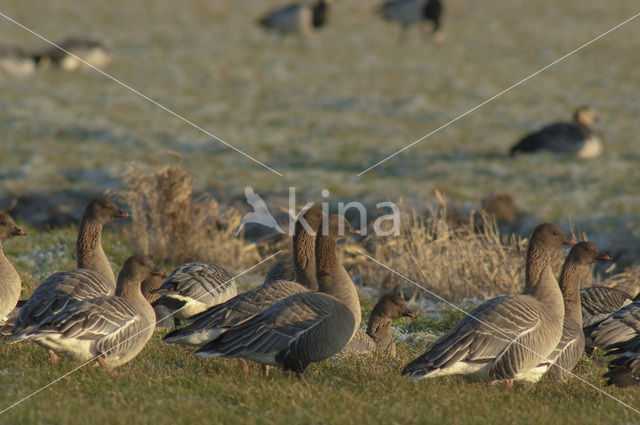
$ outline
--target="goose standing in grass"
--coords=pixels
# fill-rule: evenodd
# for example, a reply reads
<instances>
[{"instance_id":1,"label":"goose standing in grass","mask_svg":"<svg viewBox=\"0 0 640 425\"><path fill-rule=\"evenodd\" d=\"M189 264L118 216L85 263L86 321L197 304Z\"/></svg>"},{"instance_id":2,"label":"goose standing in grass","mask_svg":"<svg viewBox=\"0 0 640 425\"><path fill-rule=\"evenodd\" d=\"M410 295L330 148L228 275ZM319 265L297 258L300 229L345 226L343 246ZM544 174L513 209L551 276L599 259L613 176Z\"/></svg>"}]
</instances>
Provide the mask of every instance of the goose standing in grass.
<instances>
[{"instance_id":1,"label":"goose standing in grass","mask_svg":"<svg viewBox=\"0 0 640 425\"><path fill-rule=\"evenodd\" d=\"M94 67L99 68L104 68L111 62L111 55L106 48L101 42L87 38L74 37L70 37L52 46L37 52L32 55L33 59L38 67L43 68L50 66L54 66L67 71L74 71L83 66L85 62Z\"/></svg>"},{"instance_id":2,"label":"goose standing in grass","mask_svg":"<svg viewBox=\"0 0 640 425\"><path fill-rule=\"evenodd\" d=\"M191 322L188 326L171 332L165 336L164 342L182 345L200 346L216 337L229 328L259 313L282 299L297 293L304 292L317 289L315 247L315 234L308 233L300 219L296 223L293 241L293 252L295 267L296 281L288 281L284 280L268 281L258 287L238 295L224 303L213 307L191 318ZM300 216L316 234L322 224L323 214L318 208L311 208Z\"/></svg>"},{"instance_id":3,"label":"goose standing in grass","mask_svg":"<svg viewBox=\"0 0 640 425\"><path fill-rule=\"evenodd\" d=\"M595 132L591 128L595 118L595 110L588 106L581 106L575 111L573 122L569 123L560 122L548 125L537 131L526 136L510 149L510 154L513 156L523 153L530 153L540 151L546 151L571 154L576 156L581 159L589 159L594 158L600 155L602 151L602 144Z\"/></svg>"},{"instance_id":4,"label":"goose standing in grass","mask_svg":"<svg viewBox=\"0 0 640 425\"><path fill-rule=\"evenodd\" d=\"M96 198L89 203L84 212L76 245L77 257L77 269L67 272L57 272L47 277L35 290L20 310L15 326L19 330L38 323L49 315L54 314L65 308L70 303L89 298L114 294L116 285L114 274L109 261L102 247L102 232L104 224L116 218L126 218L130 216L121 210L111 201L101 198Z\"/></svg>"},{"instance_id":5,"label":"goose standing in grass","mask_svg":"<svg viewBox=\"0 0 640 425\"><path fill-rule=\"evenodd\" d=\"M536 381L545 373L550 378L556 380L565 380L570 372L581 358L584 351L584 335L582 329L582 317L580 297L580 285L591 280L592 276L591 265L597 261L610 261L611 257L601 253L595 245L584 240L575 245L569 253L563 266L559 282L564 301L565 313L561 340L548 358L532 371L532 382Z\"/></svg>"},{"instance_id":6,"label":"goose standing in grass","mask_svg":"<svg viewBox=\"0 0 640 425\"><path fill-rule=\"evenodd\" d=\"M126 261L118 277L116 295L87 299L70 305L39 323L28 327L14 334L14 340L32 340L51 350L79 361L97 360L98 364L108 371L113 373L113 368L128 362L140 352L151 337L155 327L155 311L141 293L141 282L155 273L162 274L148 257L135 254Z\"/></svg>"},{"instance_id":7,"label":"goose standing in grass","mask_svg":"<svg viewBox=\"0 0 640 425\"><path fill-rule=\"evenodd\" d=\"M441 22L443 10L443 6L441 0L392 0L384 3L380 8L380 12L385 20L400 22L401 28L401 40L405 38L409 27L413 24L419 24L428 21L432 21L433 25L433 41L440 42L445 38L441 28Z\"/></svg>"},{"instance_id":8,"label":"goose standing in grass","mask_svg":"<svg viewBox=\"0 0 640 425\"><path fill-rule=\"evenodd\" d=\"M348 354L353 353L378 353L395 357L396 353L395 345L391 331L391 327L392 321L404 317L414 318L415 314L408 309L402 297L398 294L389 294L381 297L374 307L369 318L366 333L359 329L351 340L343 350L342 353Z\"/></svg>"},{"instance_id":9,"label":"goose standing in grass","mask_svg":"<svg viewBox=\"0 0 640 425\"><path fill-rule=\"evenodd\" d=\"M359 325L361 318L360 304L354 284L337 257L337 241L340 237L340 221L344 220L343 230L351 232L350 226L342 216L332 215L329 220L328 233L319 232L316 238L316 273L319 291L298 293L280 301L258 314L226 331L200 348L197 353L204 357L237 357L268 365L278 366L287 371L293 371L300 377L310 364L328 358L341 351L352 338Z\"/></svg>"},{"instance_id":10,"label":"goose standing in grass","mask_svg":"<svg viewBox=\"0 0 640 425\"><path fill-rule=\"evenodd\" d=\"M216 264L191 262L182 264L176 268L156 291L161 296L154 302L153 306L165 306L170 310L175 311L174 316L177 320L186 319L199 313L211 307L222 303L237 295L237 285L231 274L224 268Z\"/></svg>"},{"instance_id":11,"label":"goose standing in grass","mask_svg":"<svg viewBox=\"0 0 640 425\"><path fill-rule=\"evenodd\" d=\"M616 288L608 287L588 287L580 289L580 293L582 312L583 330L585 337L585 351L589 356L595 347L593 340L592 334L599 324L609 317L613 313L626 305L631 304L634 300L630 295L623 291Z\"/></svg>"},{"instance_id":12,"label":"goose standing in grass","mask_svg":"<svg viewBox=\"0 0 640 425\"><path fill-rule=\"evenodd\" d=\"M330 6L332 0L319 0L313 5L302 3L295 3L269 12L258 20L258 24L268 30L283 34L293 33L303 36L308 36L312 34L315 29L318 29L326 25Z\"/></svg>"},{"instance_id":13,"label":"goose standing in grass","mask_svg":"<svg viewBox=\"0 0 640 425\"><path fill-rule=\"evenodd\" d=\"M527 380L527 373L552 353L561 339L564 315L564 304L561 292L551 267L551 256L564 244L576 244L575 240L567 238L560 228L550 223L538 225L531 238L527 253L525 290L522 294L500 296L481 304L464 317L448 332L436 340L425 353L405 366L402 375L407 374L416 379L449 375L462 375L474 380L491 381L505 381L506 386L511 386L514 380Z\"/></svg>"},{"instance_id":14,"label":"goose standing in grass","mask_svg":"<svg viewBox=\"0 0 640 425\"><path fill-rule=\"evenodd\" d=\"M0 45L0 70L10 75L20 76L32 74L35 70L35 61L20 48Z\"/></svg>"},{"instance_id":15,"label":"goose standing in grass","mask_svg":"<svg viewBox=\"0 0 640 425\"><path fill-rule=\"evenodd\" d=\"M24 231L17 227L14 221L9 214L2 212L0 215L0 325L5 325L7 318L17 305L21 291L21 280L19 275L15 268L5 255L2 245L3 242L15 236L26 235Z\"/></svg>"}]
</instances>

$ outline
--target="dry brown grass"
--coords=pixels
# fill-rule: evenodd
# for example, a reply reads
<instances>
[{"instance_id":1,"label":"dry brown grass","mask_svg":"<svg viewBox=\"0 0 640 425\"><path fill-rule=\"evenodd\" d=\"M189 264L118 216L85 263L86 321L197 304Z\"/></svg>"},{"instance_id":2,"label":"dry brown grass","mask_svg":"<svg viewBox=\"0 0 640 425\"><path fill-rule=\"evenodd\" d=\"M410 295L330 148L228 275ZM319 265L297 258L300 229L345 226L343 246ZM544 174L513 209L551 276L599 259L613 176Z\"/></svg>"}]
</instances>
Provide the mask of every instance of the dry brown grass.
<instances>
[{"instance_id":1,"label":"dry brown grass","mask_svg":"<svg viewBox=\"0 0 640 425\"><path fill-rule=\"evenodd\" d=\"M152 170L131 166L125 175L123 188L111 191L107 194L128 205L133 221L132 229L128 232L130 242L138 251L149 255L157 261L175 264L187 261L203 261L219 263L232 268L241 268L255 264L260 258L255 244L247 245L234 235L240 223L242 215L234 208L222 209L216 200L204 195L196 199L193 194L191 177L179 166L166 166Z\"/></svg>"},{"instance_id":2,"label":"dry brown grass","mask_svg":"<svg viewBox=\"0 0 640 425\"><path fill-rule=\"evenodd\" d=\"M459 301L465 298L483 298L506 293L520 292L523 288L526 250L528 239L514 235L502 235L493 219L482 211L472 212L465 223L451 224L446 202L441 197L439 205L432 207L426 218L414 209L400 209L408 212L402 216L400 236L372 239L365 246L373 257L434 293L448 300ZM416 294L421 297L430 297L429 294L373 262L367 260L354 262L352 273L360 274L363 284L380 287L385 290L394 289ZM559 251L553 265L555 272L559 273L564 257ZM478 226L477 222L483 222L484 226Z\"/></svg>"}]
</instances>

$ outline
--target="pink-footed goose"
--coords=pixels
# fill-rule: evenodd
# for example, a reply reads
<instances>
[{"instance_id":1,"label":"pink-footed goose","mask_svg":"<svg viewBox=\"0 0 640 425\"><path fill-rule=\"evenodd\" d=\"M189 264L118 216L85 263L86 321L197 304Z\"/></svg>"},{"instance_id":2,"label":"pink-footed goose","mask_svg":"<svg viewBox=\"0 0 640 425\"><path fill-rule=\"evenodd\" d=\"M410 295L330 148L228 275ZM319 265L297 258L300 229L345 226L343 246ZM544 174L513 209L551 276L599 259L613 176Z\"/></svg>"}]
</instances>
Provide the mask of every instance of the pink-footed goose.
<instances>
[{"instance_id":1,"label":"pink-footed goose","mask_svg":"<svg viewBox=\"0 0 640 425\"><path fill-rule=\"evenodd\" d=\"M296 281L288 281L284 280L268 281L258 287L238 295L224 303L213 307L191 318L191 322L188 326L171 332L165 336L164 342L183 345L200 346L216 337L225 330L247 319L274 304L280 300L297 293L306 292L317 287L315 257L315 235L308 232L300 219L296 223L293 241L293 251L296 274ZM323 215L321 211L312 207L301 216L312 232L316 232L321 225Z\"/></svg>"},{"instance_id":2,"label":"pink-footed goose","mask_svg":"<svg viewBox=\"0 0 640 425\"><path fill-rule=\"evenodd\" d=\"M21 289L21 280L19 274L4 253L2 242L15 236L27 234L17 226L9 214L5 213L0 213L0 325L4 324L8 316L16 306L20 297Z\"/></svg>"},{"instance_id":3,"label":"pink-footed goose","mask_svg":"<svg viewBox=\"0 0 640 425\"><path fill-rule=\"evenodd\" d=\"M585 352L590 356L596 346L594 340L593 334L600 324L611 316L611 314L639 299L637 295L635 299L625 292L619 289L611 287L588 287L580 289L581 304L582 308L583 330L585 338Z\"/></svg>"},{"instance_id":4,"label":"pink-footed goose","mask_svg":"<svg viewBox=\"0 0 640 425\"><path fill-rule=\"evenodd\" d=\"M621 308L600 323L591 331L589 336L592 338L592 343L594 347L611 348L611 346L617 346L637 336L640 332L640 299L635 301Z\"/></svg>"},{"instance_id":5,"label":"pink-footed goose","mask_svg":"<svg viewBox=\"0 0 640 425\"><path fill-rule=\"evenodd\" d=\"M15 326L19 330L38 323L49 315L57 313L70 303L89 298L114 294L116 285L115 278L110 263L103 250L101 241L103 225L116 218L128 218L128 214L122 211L111 201L101 198L96 198L89 203L84 212L76 245L77 253L77 269L67 272L57 272L47 277L35 290L20 310Z\"/></svg>"},{"instance_id":6,"label":"pink-footed goose","mask_svg":"<svg viewBox=\"0 0 640 425\"><path fill-rule=\"evenodd\" d=\"M585 240L575 245L569 253L563 266L559 282L564 301L565 313L562 334L560 341L548 358L531 371L532 382L536 381L545 373L548 378L555 380L565 380L569 373L581 358L584 351L584 335L582 331L582 316L579 290L582 283L589 282L592 278L591 265L597 261L607 261L612 259L608 255L600 253L595 245Z\"/></svg>"},{"instance_id":7,"label":"pink-footed goose","mask_svg":"<svg viewBox=\"0 0 640 425\"><path fill-rule=\"evenodd\" d=\"M286 371L295 371L300 378L309 364L329 358L343 349L353 336L359 325L361 318L359 299L354 285L345 269L338 260L336 252L339 236L340 220L344 220L343 230L350 232L350 228L343 216L334 216L329 217L327 229L321 229L316 238L316 273L319 291L298 293L280 301L258 314L226 331L200 348L197 353L204 357L238 357L264 364L279 366Z\"/></svg>"},{"instance_id":8,"label":"pink-footed goose","mask_svg":"<svg viewBox=\"0 0 640 425\"><path fill-rule=\"evenodd\" d=\"M211 307L222 303L237 295L237 285L231 274L220 265L209 263L192 262L182 264L176 268L156 291L161 296L154 302L154 306L164 306L174 311L174 317L179 320L191 317Z\"/></svg>"},{"instance_id":9,"label":"pink-footed goose","mask_svg":"<svg viewBox=\"0 0 640 425\"><path fill-rule=\"evenodd\" d=\"M405 317L415 318L415 314L408 309L402 297L398 294L387 294L380 298L374 307L370 315L366 332L364 332L359 328L354 336L341 353L347 354L374 353L389 355L395 358L396 352L395 344L391 332L391 325L393 320Z\"/></svg>"},{"instance_id":10,"label":"pink-footed goose","mask_svg":"<svg viewBox=\"0 0 640 425\"><path fill-rule=\"evenodd\" d=\"M126 261L118 277L116 295L92 298L71 304L37 324L32 325L14 334L14 340L32 340L49 349L79 361L87 361L94 359L108 371L131 360L140 352L151 337L155 327L155 312L141 292L141 282L154 273L161 273L147 257L135 254Z\"/></svg>"},{"instance_id":11,"label":"pink-footed goose","mask_svg":"<svg viewBox=\"0 0 640 425\"><path fill-rule=\"evenodd\" d=\"M402 373L417 379L447 375L463 375L473 380L490 381L504 381L508 387L515 380L526 380L526 374L544 358L548 357L560 341L564 316L564 304L561 292L551 267L551 256L564 244L570 243L575 244L575 240L567 238L560 228L550 223L538 225L531 238L527 253L525 290L522 294L506 295L489 300L474 309L462 319L448 332L436 340L423 355L406 365Z\"/></svg>"}]
</instances>

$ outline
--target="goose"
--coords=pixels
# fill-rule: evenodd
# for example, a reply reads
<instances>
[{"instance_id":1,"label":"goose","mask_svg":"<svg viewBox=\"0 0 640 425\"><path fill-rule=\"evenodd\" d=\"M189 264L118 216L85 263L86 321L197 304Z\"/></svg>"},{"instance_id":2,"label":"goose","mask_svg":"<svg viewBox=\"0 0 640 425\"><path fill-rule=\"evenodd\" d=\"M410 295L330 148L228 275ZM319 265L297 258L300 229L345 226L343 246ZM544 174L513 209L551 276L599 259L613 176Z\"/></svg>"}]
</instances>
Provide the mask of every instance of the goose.
<instances>
[{"instance_id":1,"label":"goose","mask_svg":"<svg viewBox=\"0 0 640 425\"><path fill-rule=\"evenodd\" d=\"M0 45L0 70L10 75L18 76L31 75L35 70L35 61L21 49L17 47Z\"/></svg>"},{"instance_id":2,"label":"goose","mask_svg":"<svg viewBox=\"0 0 640 425\"><path fill-rule=\"evenodd\" d=\"M500 296L481 304L464 317L448 332L436 340L425 353L405 366L402 374L418 379L448 375L462 375L471 379L491 382L504 380L507 387L511 386L514 380L525 380L527 372L550 354L560 341L564 315L564 306L561 292L550 264L553 252L564 244L576 244L575 240L567 238L560 228L550 223L543 223L535 229L531 238L527 253L525 288L522 294Z\"/></svg>"},{"instance_id":3,"label":"goose","mask_svg":"<svg viewBox=\"0 0 640 425\"><path fill-rule=\"evenodd\" d=\"M610 361L608 367L608 371L603 376L608 379L606 385L614 385L618 387L627 387L640 385L640 335L636 334L637 335L627 341L619 342L608 347L607 356L618 356Z\"/></svg>"},{"instance_id":4,"label":"goose","mask_svg":"<svg viewBox=\"0 0 640 425\"><path fill-rule=\"evenodd\" d=\"M203 311L210 307L220 304L237 295L237 285L231 274L221 266L216 264L192 262L178 266L155 292L161 296L153 303L154 307L164 306L171 310L175 311L174 316L177 320L186 319Z\"/></svg>"},{"instance_id":5,"label":"goose","mask_svg":"<svg viewBox=\"0 0 640 425\"><path fill-rule=\"evenodd\" d=\"M564 301L565 313L561 340L548 358L532 370L533 381L537 381L545 372L547 377L554 380L565 380L568 374L581 358L584 351L584 335L582 331L582 316L579 289L581 284L591 280L592 271L590 266L597 261L610 261L611 257L601 253L595 245L586 241L581 241L572 248L567 257L563 266L559 282Z\"/></svg>"},{"instance_id":6,"label":"goose","mask_svg":"<svg viewBox=\"0 0 640 425\"><path fill-rule=\"evenodd\" d=\"M289 256L280 260L275 264L271 267L265 276L264 283L271 283L279 280L294 281L296 280L295 263L293 256ZM313 290L317 290L317 287L309 289Z\"/></svg>"},{"instance_id":7,"label":"goose","mask_svg":"<svg viewBox=\"0 0 640 425\"><path fill-rule=\"evenodd\" d=\"M393 320L405 317L416 318L415 314L408 309L402 297L398 294L387 294L380 298L374 307L370 315L366 332L358 329L354 336L341 353L376 353L388 355L395 357L396 350L390 328Z\"/></svg>"},{"instance_id":8,"label":"goose","mask_svg":"<svg viewBox=\"0 0 640 425\"><path fill-rule=\"evenodd\" d=\"M635 301L627 305L612 313L608 317L593 328L589 335L592 339L592 343L594 347L601 347L607 349L611 346L617 345L628 341L636 336L640 331L640 301Z\"/></svg>"},{"instance_id":9,"label":"goose","mask_svg":"<svg viewBox=\"0 0 640 425\"><path fill-rule=\"evenodd\" d=\"M130 216L121 210L112 202L103 198L96 198L91 201L85 209L80 226L76 247L77 253L77 268L71 271L54 273L46 278L34 291L22 307L18 315L15 326L19 330L38 323L49 315L54 314L65 308L70 303L89 298L114 294L116 285L113 271L102 247L102 233L103 225L116 218L126 218Z\"/></svg>"},{"instance_id":10,"label":"goose","mask_svg":"<svg viewBox=\"0 0 640 425\"><path fill-rule=\"evenodd\" d=\"M617 288L596 286L592 287L581 288L580 293L582 311L583 331L585 338L585 351L589 356L596 347L593 340L592 333L598 326L613 313L625 306L630 304L635 300L629 294Z\"/></svg>"},{"instance_id":11,"label":"goose","mask_svg":"<svg viewBox=\"0 0 640 425\"><path fill-rule=\"evenodd\" d=\"M305 36L311 35L314 29L318 29L326 25L330 5L333 0L318 0L313 6L308 4L300 3L296 3L271 11L259 18L258 24L268 30L274 31L281 34L296 33Z\"/></svg>"},{"instance_id":12,"label":"goose","mask_svg":"<svg viewBox=\"0 0 640 425\"><path fill-rule=\"evenodd\" d=\"M27 234L17 226L9 214L2 212L0 215L0 325L4 325L9 317L7 317L17 305L21 291L21 280L19 275L15 268L4 253L2 242L16 236L23 236Z\"/></svg>"},{"instance_id":13,"label":"goose","mask_svg":"<svg viewBox=\"0 0 640 425\"><path fill-rule=\"evenodd\" d=\"M356 289L350 277L337 258L337 241L340 237L340 221L344 221L342 229L351 233L350 226L342 216L333 215L329 218L328 233L319 232L316 238L316 273L319 292L302 292L281 300L258 314L227 330L211 341L202 346L197 352L201 357L237 357L268 365L281 367L285 371L293 371L301 379L306 368L312 363L326 359L340 352L352 338L358 328L361 318L360 305Z\"/></svg>"},{"instance_id":14,"label":"goose","mask_svg":"<svg viewBox=\"0 0 640 425\"><path fill-rule=\"evenodd\" d=\"M55 352L83 362L95 359L106 371L113 373L114 368L130 361L142 350L153 334L155 327L155 311L141 293L141 282L153 274L161 274L149 258L141 255L134 255L127 259L118 277L116 295L86 299L70 305L37 324L29 326L18 333L14 333L14 341L31 340Z\"/></svg>"},{"instance_id":15,"label":"goose","mask_svg":"<svg viewBox=\"0 0 640 425\"><path fill-rule=\"evenodd\" d=\"M311 208L301 215L301 219L296 222L293 245L296 281L278 280L269 282L234 297L228 301L217 306L212 307L197 315L190 318L191 323L186 327L168 333L163 340L166 343L183 345L200 346L216 337L225 330L245 320L267 308L282 299L297 293L309 291L318 287L316 278L315 235L308 233L302 222L304 220L315 233L321 225L323 218L322 212L316 208Z\"/></svg>"},{"instance_id":16,"label":"goose","mask_svg":"<svg viewBox=\"0 0 640 425\"><path fill-rule=\"evenodd\" d=\"M565 153L576 155L579 159L589 159L594 158L600 155L602 151L602 144L596 134L591 128L595 118L595 110L588 106L581 106L575 111L573 122L569 123L560 122L551 124L546 126L541 129L526 136L510 149L510 153L513 157L521 153L528 153L540 151L547 151Z\"/></svg>"},{"instance_id":17,"label":"goose","mask_svg":"<svg viewBox=\"0 0 640 425\"><path fill-rule=\"evenodd\" d=\"M55 45L34 53L32 56L37 66L41 68L46 68L51 65L55 66L66 71L74 71L84 65L83 61L96 68L104 68L111 62L111 55L102 43L93 39L77 37L68 37Z\"/></svg>"},{"instance_id":18,"label":"goose","mask_svg":"<svg viewBox=\"0 0 640 425\"><path fill-rule=\"evenodd\" d=\"M441 28L441 22L443 10L443 6L441 0L392 0L384 3L379 10L385 20L399 22L402 28L401 39L405 37L410 25L417 24L427 21L432 21L433 25L432 33L434 42L440 42L445 38Z\"/></svg>"}]
</instances>

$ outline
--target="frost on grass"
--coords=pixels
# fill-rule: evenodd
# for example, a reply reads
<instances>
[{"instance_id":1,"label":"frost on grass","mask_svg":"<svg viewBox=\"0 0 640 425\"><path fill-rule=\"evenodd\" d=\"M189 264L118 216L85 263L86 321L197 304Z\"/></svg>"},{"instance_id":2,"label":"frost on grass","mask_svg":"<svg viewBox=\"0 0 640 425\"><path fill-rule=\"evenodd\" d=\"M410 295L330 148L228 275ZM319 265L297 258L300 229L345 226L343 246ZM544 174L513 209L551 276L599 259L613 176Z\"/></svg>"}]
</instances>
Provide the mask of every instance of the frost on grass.
<instances>
[{"instance_id":1,"label":"frost on grass","mask_svg":"<svg viewBox=\"0 0 640 425\"><path fill-rule=\"evenodd\" d=\"M240 268L250 266L259 261L259 256L255 245L245 245L242 240L236 238L235 233L241 221L241 214L233 208L223 209L217 201L205 195L195 198L193 193L191 177L179 166L167 166L151 170L132 166L126 173L123 188L108 192L109 195L128 205L134 225L128 233L130 245L138 251L151 256L154 260L174 264L189 261L202 261L219 263L232 268Z\"/></svg>"}]
</instances>

